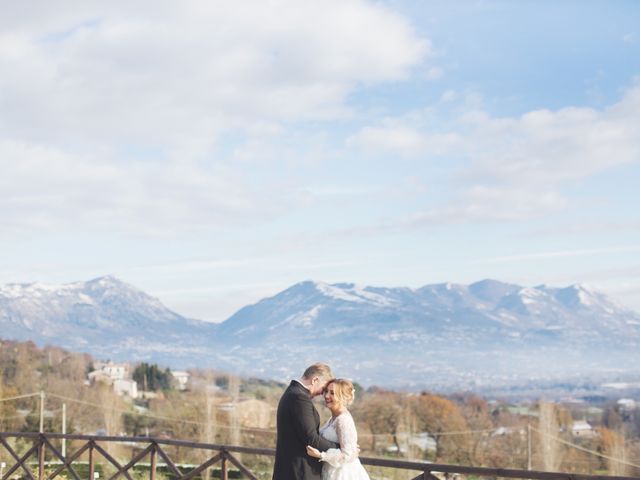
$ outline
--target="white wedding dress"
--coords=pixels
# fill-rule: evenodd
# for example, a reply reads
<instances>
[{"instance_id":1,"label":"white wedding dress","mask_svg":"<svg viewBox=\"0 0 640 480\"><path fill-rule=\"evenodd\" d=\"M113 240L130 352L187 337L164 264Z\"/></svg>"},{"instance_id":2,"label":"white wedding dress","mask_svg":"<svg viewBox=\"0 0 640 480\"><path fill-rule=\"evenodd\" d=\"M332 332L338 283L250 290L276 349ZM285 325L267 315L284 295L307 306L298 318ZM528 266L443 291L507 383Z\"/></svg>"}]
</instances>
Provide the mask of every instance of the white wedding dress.
<instances>
[{"instance_id":1,"label":"white wedding dress","mask_svg":"<svg viewBox=\"0 0 640 480\"><path fill-rule=\"evenodd\" d=\"M340 449L330 449L323 453L322 451L320 460L324 462L322 472L322 480L370 480L368 475L358 458L358 450L357 433L354 421L350 413L347 410L336 417L331 419L320 428L320 432L321 436L329 440L340 444Z\"/></svg>"}]
</instances>

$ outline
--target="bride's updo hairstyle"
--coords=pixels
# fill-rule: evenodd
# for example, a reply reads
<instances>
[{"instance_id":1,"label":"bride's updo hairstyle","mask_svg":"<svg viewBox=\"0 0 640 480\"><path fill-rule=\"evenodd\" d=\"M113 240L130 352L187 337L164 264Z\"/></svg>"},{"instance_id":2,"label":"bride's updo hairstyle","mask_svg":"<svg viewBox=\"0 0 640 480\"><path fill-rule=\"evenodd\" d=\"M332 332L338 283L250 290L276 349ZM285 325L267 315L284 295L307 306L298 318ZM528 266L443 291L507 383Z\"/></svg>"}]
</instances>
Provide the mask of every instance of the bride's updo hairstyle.
<instances>
[{"instance_id":1,"label":"bride's updo hairstyle","mask_svg":"<svg viewBox=\"0 0 640 480\"><path fill-rule=\"evenodd\" d=\"M339 403L343 406L348 406L353 403L355 394L355 390L352 382L347 379L338 378L332 380L327 383L327 389L330 385L334 385L334 396L338 403Z\"/></svg>"}]
</instances>

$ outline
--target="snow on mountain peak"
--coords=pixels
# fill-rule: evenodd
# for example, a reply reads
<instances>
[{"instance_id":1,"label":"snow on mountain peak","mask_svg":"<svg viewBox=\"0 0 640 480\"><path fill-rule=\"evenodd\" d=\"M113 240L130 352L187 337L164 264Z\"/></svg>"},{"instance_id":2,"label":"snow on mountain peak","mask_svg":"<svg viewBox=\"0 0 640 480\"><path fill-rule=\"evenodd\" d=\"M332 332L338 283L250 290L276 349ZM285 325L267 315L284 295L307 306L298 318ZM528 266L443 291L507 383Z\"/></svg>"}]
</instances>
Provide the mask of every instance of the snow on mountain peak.
<instances>
[{"instance_id":1,"label":"snow on mountain peak","mask_svg":"<svg viewBox=\"0 0 640 480\"><path fill-rule=\"evenodd\" d=\"M22 295L23 291L20 285L14 284L8 284L0 287L0 297L9 298L18 298Z\"/></svg>"},{"instance_id":2,"label":"snow on mountain peak","mask_svg":"<svg viewBox=\"0 0 640 480\"><path fill-rule=\"evenodd\" d=\"M271 375L282 371L283 365L297 365L311 351L316 358L332 358L338 348L336 370L358 375L359 379L370 384L393 381L400 386L421 377L428 384L466 386L469 378L496 382L496 357L514 359L503 363L499 376L554 371L560 365L588 370L594 357L598 359L598 368L635 365L640 351L640 315L628 310L616 310L604 295L577 285L562 288L528 287L488 280L469 285L440 283L415 289L373 287L347 283L300 282L275 295L243 308L218 326L186 319L164 308L158 300L114 277L106 277L54 287L37 284L0 286L0 325L3 335L19 339L32 339L41 343L55 342L66 348L91 351L99 355L196 365L209 364L252 373L256 365ZM565 362L567 349L584 356L585 362ZM438 355L424 356L425 345L436 345ZM243 350L238 356L229 349ZM613 349L619 356L611 357Z\"/></svg>"},{"instance_id":3,"label":"snow on mountain peak","mask_svg":"<svg viewBox=\"0 0 640 480\"><path fill-rule=\"evenodd\" d=\"M535 303L543 297L544 297L544 293L536 288L529 287L525 287L520 290L518 294L521 299L523 303L527 305Z\"/></svg>"},{"instance_id":4,"label":"snow on mountain peak","mask_svg":"<svg viewBox=\"0 0 640 480\"><path fill-rule=\"evenodd\" d=\"M601 302L599 297L603 297L596 290L585 284L576 284L571 286L575 291L580 303L586 306L592 306Z\"/></svg>"},{"instance_id":5,"label":"snow on mountain peak","mask_svg":"<svg viewBox=\"0 0 640 480\"><path fill-rule=\"evenodd\" d=\"M518 291L520 287L516 285L506 283L491 279L486 279L473 283L468 287L470 292L476 297L488 302L495 303L505 296Z\"/></svg>"},{"instance_id":6,"label":"snow on mountain peak","mask_svg":"<svg viewBox=\"0 0 640 480\"><path fill-rule=\"evenodd\" d=\"M543 292L538 289L531 287L523 287L519 292L520 296L535 297L540 297L544 295Z\"/></svg>"},{"instance_id":7,"label":"snow on mountain peak","mask_svg":"<svg viewBox=\"0 0 640 480\"><path fill-rule=\"evenodd\" d=\"M99 287L102 289L115 289L119 290L123 289L137 290L113 276L100 277L86 282L81 281L62 284L51 284L39 282L27 283L13 283L0 286L0 294L9 297L14 297L26 295L33 295L37 296L54 294L59 295L75 294L88 288Z\"/></svg>"},{"instance_id":8,"label":"snow on mountain peak","mask_svg":"<svg viewBox=\"0 0 640 480\"><path fill-rule=\"evenodd\" d=\"M600 307L606 310L611 307L611 303L604 297L600 294L581 284L575 284L564 288L554 289L547 289L562 305L571 308L579 307L588 308Z\"/></svg>"},{"instance_id":9,"label":"snow on mountain peak","mask_svg":"<svg viewBox=\"0 0 640 480\"><path fill-rule=\"evenodd\" d=\"M383 306L391 305L395 302L384 296L367 290L368 287L355 284L329 284L322 282L316 282L315 285L317 290L321 292L324 296L343 301L359 303L371 303Z\"/></svg>"},{"instance_id":10,"label":"snow on mountain peak","mask_svg":"<svg viewBox=\"0 0 640 480\"><path fill-rule=\"evenodd\" d=\"M560 368L589 370L593 358L597 358L597 368L620 364L609 355L609 345L623 344L617 351L621 356L634 352L631 358L637 358L640 344L640 315L615 311L609 315L601 307L608 303L604 295L594 294L594 308L572 302L582 290L574 288L524 287L485 279L469 286L443 283L425 286L418 289L365 287L351 283L302 282L253 306L244 308L222 324L216 335L224 344L230 337L237 345L249 345L256 356L245 363L249 367L259 363L269 369L280 368L283 363L291 363L310 348L316 356L330 358L335 349L340 349L340 365L335 366L347 374L359 365L358 377L367 382L388 382L391 377L400 385L408 379L421 378L430 385L438 381L459 385L468 378L496 381L496 358L509 358L500 367L500 375L537 375L541 372L557 372ZM438 354L423 358L425 345L435 345ZM567 350L575 357L586 361L566 362ZM291 345L292 349L283 349L282 345Z\"/></svg>"},{"instance_id":11,"label":"snow on mountain peak","mask_svg":"<svg viewBox=\"0 0 640 480\"><path fill-rule=\"evenodd\" d=\"M578 293L578 297L581 304L586 306L590 306L594 303L593 302L592 298L589 292L581 288L579 288Z\"/></svg>"},{"instance_id":12,"label":"snow on mountain peak","mask_svg":"<svg viewBox=\"0 0 640 480\"><path fill-rule=\"evenodd\" d=\"M304 327L311 327L318 316L322 307L321 305L316 305L309 310L301 313L296 313L289 316L282 322L277 324L270 327L270 330L275 330L273 329L279 328L285 325L291 326Z\"/></svg>"},{"instance_id":13,"label":"snow on mountain peak","mask_svg":"<svg viewBox=\"0 0 640 480\"><path fill-rule=\"evenodd\" d=\"M114 292L121 292L126 291L130 292L143 293L143 292L111 275L96 278L86 282L80 282L77 284L79 287L93 291Z\"/></svg>"}]
</instances>

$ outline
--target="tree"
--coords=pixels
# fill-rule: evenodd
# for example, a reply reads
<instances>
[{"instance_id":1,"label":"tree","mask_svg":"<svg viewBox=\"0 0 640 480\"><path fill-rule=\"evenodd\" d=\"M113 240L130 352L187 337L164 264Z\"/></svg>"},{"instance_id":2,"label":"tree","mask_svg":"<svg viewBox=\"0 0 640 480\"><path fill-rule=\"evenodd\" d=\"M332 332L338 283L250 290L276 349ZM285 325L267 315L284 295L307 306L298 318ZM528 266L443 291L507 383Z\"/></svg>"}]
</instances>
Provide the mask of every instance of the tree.
<instances>
[{"instance_id":1,"label":"tree","mask_svg":"<svg viewBox=\"0 0 640 480\"><path fill-rule=\"evenodd\" d=\"M15 401L0 401L0 431L17 431L23 423L22 417L18 414ZM17 395L17 391L14 387L6 386L3 381L2 369L0 367L0 399L7 399Z\"/></svg>"},{"instance_id":2,"label":"tree","mask_svg":"<svg viewBox=\"0 0 640 480\"><path fill-rule=\"evenodd\" d=\"M468 430L468 426L458 406L450 400L427 392L424 392L413 401L419 426L435 438L437 444L435 461L443 461L469 463L469 440L468 433L462 433Z\"/></svg>"},{"instance_id":3,"label":"tree","mask_svg":"<svg viewBox=\"0 0 640 480\"><path fill-rule=\"evenodd\" d=\"M622 435L611 430L605 427L599 428L599 437L600 443L599 448L608 458L606 460L608 468L609 475L624 476L627 474L625 440Z\"/></svg>"},{"instance_id":4,"label":"tree","mask_svg":"<svg viewBox=\"0 0 640 480\"><path fill-rule=\"evenodd\" d=\"M377 444L377 437L381 435L391 435L396 446L400 451L400 447L397 437L397 432L401 422L402 413L402 409L399 404L400 395L391 392L369 393L362 399L354 410L354 413L367 424L371 433L371 450L376 452Z\"/></svg>"},{"instance_id":5,"label":"tree","mask_svg":"<svg viewBox=\"0 0 640 480\"><path fill-rule=\"evenodd\" d=\"M610 405L605 408L603 414L602 421L604 426L608 429L614 431L618 431L622 429L624 424L622 416L619 413L615 405Z\"/></svg>"},{"instance_id":6,"label":"tree","mask_svg":"<svg viewBox=\"0 0 640 480\"><path fill-rule=\"evenodd\" d=\"M212 371L207 373L205 376L206 381L203 386L202 392L204 407L204 421L201 434L202 440L206 443L215 443L218 425L217 418L217 404L215 400L215 385ZM204 473L204 479L207 480L211 479L211 470L209 467Z\"/></svg>"},{"instance_id":7,"label":"tree","mask_svg":"<svg viewBox=\"0 0 640 480\"><path fill-rule=\"evenodd\" d=\"M469 430L473 432L469 434L469 455L473 463L480 465L484 464L485 457L481 447L487 443L487 431L491 431L494 426L487 402L482 398L478 396L470 394L459 394L452 397L458 406Z\"/></svg>"},{"instance_id":8,"label":"tree","mask_svg":"<svg viewBox=\"0 0 640 480\"><path fill-rule=\"evenodd\" d=\"M139 365L135 369L132 376L138 385L138 389L145 391L169 390L171 387L171 382L172 376L170 371L167 367L163 372L157 364L150 365L144 362Z\"/></svg>"},{"instance_id":9,"label":"tree","mask_svg":"<svg viewBox=\"0 0 640 480\"><path fill-rule=\"evenodd\" d=\"M560 467L564 453L565 448L558 440L560 429L560 423L557 406L552 403L542 402L539 405L539 414L538 435L541 461L543 469L547 471L557 471Z\"/></svg>"},{"instance_id":10,"label":"tree","mask_svg":"<svg viewBox=\"0 0 640 480\"><path fill-rule=\"evenodd\" d=\"M41 360L42 354L38 350L34 343L30 342L17 343L15 350L15 374L12 382L19 392L23 394L34 393L41 389L40 379L36 368L41 364Z\"/></svg>"},{"instance_id":11,"label":"tree","mask_svg":"<svg viewBox=\"0 0 640 480\"><path fill-rule=\"evenodd\" d=\"M229 375L228 390L232 406L232 407L229 413L230 433L230 440L232 445L240 445L240 428L238 420L238 407L240 387L240 381L239 377L233 375Z\"/></svg>"}]
</instances>

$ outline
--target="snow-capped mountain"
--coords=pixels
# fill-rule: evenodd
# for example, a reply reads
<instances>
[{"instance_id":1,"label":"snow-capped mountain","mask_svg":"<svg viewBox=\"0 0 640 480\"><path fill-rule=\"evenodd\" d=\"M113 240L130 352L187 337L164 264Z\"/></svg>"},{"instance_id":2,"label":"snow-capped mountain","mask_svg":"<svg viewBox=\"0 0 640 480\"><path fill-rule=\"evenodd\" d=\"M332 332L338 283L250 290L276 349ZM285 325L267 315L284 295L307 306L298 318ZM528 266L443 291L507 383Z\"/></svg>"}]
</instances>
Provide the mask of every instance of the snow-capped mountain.
<instances>
[{"instance_id":1,"label":"snow-capped mountain","mask_svg":"<svg viewBox=\"0 0 640 480\"><path fill-rule=\"evenodd\" d=\"M338 374L348 376L366 385L448 388L476 388L480 385L504 385L529 381L637 371L640 363L640 315L614 304L600 293L580 285L558 288L544 286L526 287L486 279L470 285L448 284L428 285L417 289L372 287L343 283L301 282L271 297L245 307L219 325L184 318L168 310L156 299L110 276L94 280L59 286L37 284L0 286L0 329L2 337L55 344L77 351L87 351L101 358L153 360L171 366L215 367L247 374L284 380L299 373L306 364L320 359L331 363Z\"/></svg>"},{"instance_id":2,"label":"snow-capped mountain","mask_svg":"<svg viewBox=\"0 0 640 480\"><path fill-rule=\"evenodd\" d=\"M281 339L284 332L295 333L299 338L320 336L327 338L346 333L386 339L391 332L400 332L417 341L424 335L431 339L435 334L449 336L451 342L457 343L456 336L467 329L475 339L485 335L484 340L502 342L497 333L509 333L511 337L529 335L533 332L544 332L567 341L579 338L612 335L636 342L640 339L638 324L639 315L614 304L603 295L578 284L566 288L534 287L522 287L490 280L486 280L469 285L439 284L426 286L418 289L362 287L352 284L299 283L275 296L242 309L219 326L218 334L230 339L235 338L247 344L263 342L272 335ZM608 343L607 338L598 338L597 345ZM615 338L615 344L619 345L620 338Z\"/></svg>"},{"instance_id":3,"label":"snow-capped mountain","mask_svg":"<svg viewBox=\"0 0 640 480\"><path fill-rule=\"evenodd\" d=\"M299 366L318 358L324 358L342 371L366 384L405 386L436 385L440 388L470 388L485 383L504 384L532 379L564 378L568 376L637 369L640 358L640 315L614 304L601 294L579 285L564 288L524 287L488 279L469 285L444 284L428 285L419 289L365 287L352 284L299 283L273 297L244 308L221 324L218 333L228 346L236 349L245 369L295 374L285 368L289 365Z\"/></svg>"},{"instance_id":4,"label":"snow-capped mountain","mask_svg":"<svg viewBox=\"0 0 640 480\"><path fill-rule=\"evenodd\" d=\"M158 300L110 275L89 281L62 285L30 284L11 284L0 287L0 331L3 338L30 340L40 344L53 344L76 351L86 351L103 358L145 358L149 356L157 357L160 352L179 358L186 356L191 357L202 346L200 341L193 342L193 336L210 336L214 328L210 323L187 319L167 309Z\"/></svg>"}]
</instances>

